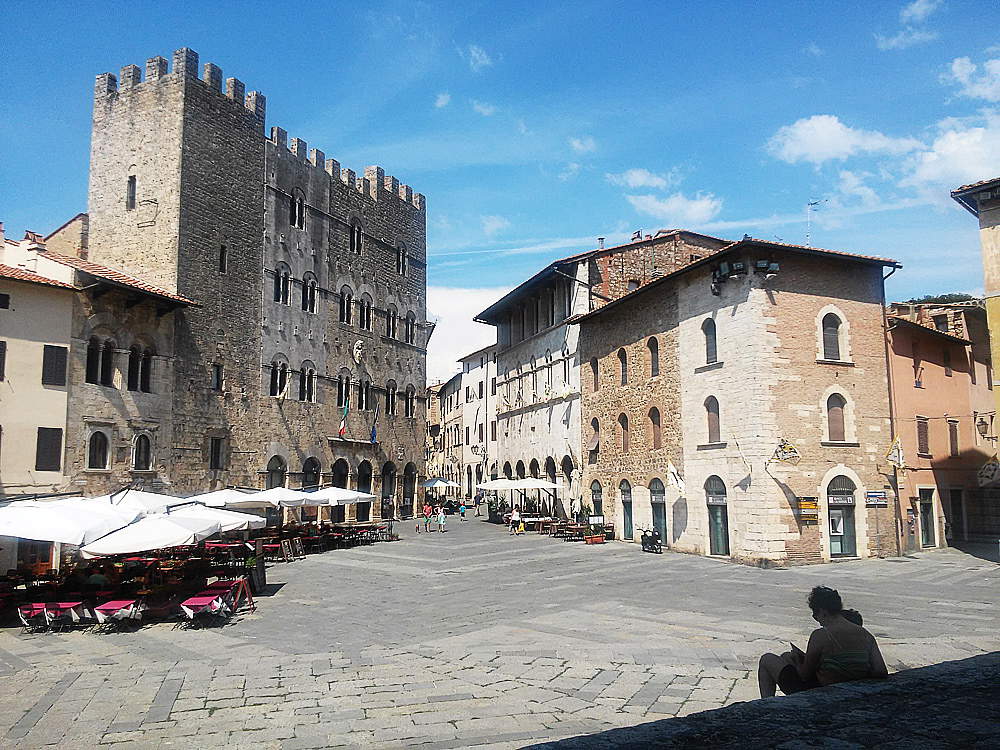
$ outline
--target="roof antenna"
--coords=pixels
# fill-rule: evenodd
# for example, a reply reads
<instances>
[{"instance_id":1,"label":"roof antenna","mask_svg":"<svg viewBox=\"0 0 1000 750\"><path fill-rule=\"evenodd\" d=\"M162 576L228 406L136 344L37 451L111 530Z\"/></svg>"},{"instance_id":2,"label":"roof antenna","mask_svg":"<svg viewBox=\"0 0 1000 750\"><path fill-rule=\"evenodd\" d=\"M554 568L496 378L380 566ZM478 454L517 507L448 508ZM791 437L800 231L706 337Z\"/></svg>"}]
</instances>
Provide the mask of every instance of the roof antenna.
<instances>
[{"instance_id":1,"label":"roof antenna","mask_svg":"<svg viewBox=\"0 0 1000 750\"><path fill-rule=\"evenodd\" d=\"M811 234L811 216L813 211L822 203L827 202L828 199L813 199L807 203L806 207L807 229L805 240L805 246L810 246Z\"/></svg>"}]
</instances>

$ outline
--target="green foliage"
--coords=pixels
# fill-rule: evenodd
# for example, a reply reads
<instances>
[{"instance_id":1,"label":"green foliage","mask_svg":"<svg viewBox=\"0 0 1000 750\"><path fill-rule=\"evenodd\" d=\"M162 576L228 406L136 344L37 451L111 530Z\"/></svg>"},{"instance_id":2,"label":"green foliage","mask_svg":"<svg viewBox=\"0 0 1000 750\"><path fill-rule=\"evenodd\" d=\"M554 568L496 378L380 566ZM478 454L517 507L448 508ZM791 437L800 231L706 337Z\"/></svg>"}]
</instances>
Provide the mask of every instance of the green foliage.
<instances>
[{"instance_id":1,"label":"green foliage","mask_svg":"<svg viewBox=\"0 0 1000 750\"><path fill-rule=\"evenodd\" d=\"M947 304L973 301L978 298L971 295L956 292L937 295L926 295L923 297L906 300L904 304Z\"/></svg>"}]
</instances>

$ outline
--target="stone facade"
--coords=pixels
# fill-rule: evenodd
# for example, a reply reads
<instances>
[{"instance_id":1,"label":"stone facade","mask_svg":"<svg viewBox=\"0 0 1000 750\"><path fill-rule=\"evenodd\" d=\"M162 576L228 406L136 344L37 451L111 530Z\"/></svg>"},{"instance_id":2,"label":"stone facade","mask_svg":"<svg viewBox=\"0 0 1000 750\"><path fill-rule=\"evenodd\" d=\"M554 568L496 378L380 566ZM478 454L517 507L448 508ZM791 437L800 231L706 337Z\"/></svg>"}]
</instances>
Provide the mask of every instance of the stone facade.
<instances>
[{"instance_id":1,"label":"stone facade","mask_svg":"<svg viewBox=\"0 0 1000 750\"><path fill-rule=\"evenodd\" d=\"M382 498L373 513L406 512L415 502L417 478L424 474L426 316L426 219L424 198L374 166L361 178L277 127L264 135L264 97L233 77L222 86L222 72L209 62L199 73L197 53L184 48L175 52L171 71L162 57L148 60L144 80L137 66L123 67L119 81L109 73L98 77L95 97L89 201L89 258L133 274L198 302L172 315L174 348L172 412L173 435L162 447L167 475L157 477L170 493L189 494L222 486L311 485L331 482L370 491ZM221 468L209 469L213 439L225 442ZM345 401L349 403L345 436L338 436Z\"/></svg>"},{"instance_id":2,"label":"stone facade","mask_svg":"<svg viewBox=\"0 0 1000 750\"><path fill-rule=\"evenodd\" d=\"M580 355L584 364L596 359L600 386L596 391L585 364L583 382L584 425L597 419L601 438L584 471L584 487L600 482L604 514L614 519L618 537L628 537L629 508L633 538L639 529L658 525L668 547L699 554L717 553L748 563L818 562L838 555L863 557L895 553L896 511L883 457L891 441L882 306L882 260L746 240L708 260L693 263L581 319ZM837 358L825 357L822 320L831 312L840 323ZM802 457L795 465L770 460L782 438L795 445ZM845 434L834 434L827 413L832 397L843 406ZM888 492L887 508L865 507L866 491ZM650 408L660 410L660 449L651 449L653 429ZM657 341L660 375L651 377L649 341ZM622 386L620 349L628 362L628 383ZM630 450L622 454L622 424L628 424ZM595 444L591 435L584 433L583 450ZM654 517L653 494L661 517Z\"/></svg>"},{"instance_id":3,"label":"stone facade","mask_svg":"<svg viewBox=\"0 0 1000 750\"><path fill-rule=\"evenodd\" d=\"M462 406L462 425L461 436L463 441L462 462L462 494L466 499L476 497L478 484L497 476L497 426L496 417L498 396L496 374L496 347L492 345L463 357L459 360L462 366L461 392Z\"/></svg>"}]
</instances>

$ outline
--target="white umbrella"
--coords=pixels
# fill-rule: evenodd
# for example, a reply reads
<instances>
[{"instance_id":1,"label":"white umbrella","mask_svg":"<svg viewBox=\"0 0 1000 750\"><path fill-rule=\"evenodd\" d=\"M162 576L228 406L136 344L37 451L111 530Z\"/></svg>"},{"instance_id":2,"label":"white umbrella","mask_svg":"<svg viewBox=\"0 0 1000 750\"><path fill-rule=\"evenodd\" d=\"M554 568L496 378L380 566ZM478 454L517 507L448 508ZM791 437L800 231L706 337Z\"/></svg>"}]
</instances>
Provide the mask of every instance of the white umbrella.
<instances>
[{"instance_id":1,"label":"white umbrella","mask_svg":"<svg viewBox=\"0 0 1000 750\"><path fill-rule=\"evenodd\" d=\"M21 501L0 508L0 535L42 541L56 542L78 546L94 540L124 526L136 518L137 514L123 509L119 512L109 507L89 508L84 504L90 502L80 498L48 502Z\"/></svg>"},{"instance_id":2,"label":"white umbrella","mask_svg":"<svg viewBox=\"0 0 1000 750\"><path fill-rule=\"evenodd\" d=\"M119 491L108 495L102 495L89 500L93 502L100 502L116 508L124 508L144 513L157 513L162 511L170 505L185 502L181 499L173 496L139 490L128 489Z\"/></svg>"},{"instance_id":3,"label":"white umbrella","mask_svg":"<svg viewBox=\"0 0 1000 750\"><path fill-rule=\"evenodd\" d=\"M462 487L459 483L439 477L433 477L421 483L420 487L438 489L436 488Z\"/></svg>"},{"instance_id":4,"label":"white umbrella","mask_svg":"<svg viewBox=\"0 0 1000 750\"><path fill-rule=\"evenodd\" d=\"M81 551L88 557L131 553L171 547L192 545L218 532L222 525L217 521L201 518L187 518L164 514L151 514L143 517L131 524L107 535L82 547Z\"/></svg>"},{"instance_id":5,"label":"white umbrella","mask_svg":"<svg viewBox=\"0 0 1000 750\"><path fill-rule=\"evenodd\" d=\"M254 499L265 502L276 507L300 507L307 504L308 493L303 492L283 487L275 487L255 494Z\"/></svg>"},{"instance_id":6,"label":"white umbrella","mask_svg":"<svg viewBox=\"0 0 1000 750\"><path fill-rule=\"evenodd\" d=\"M559 489L559 485L549 481L530 477L516 480L510 485L510 489L519 489L523 490L536 489Z\"/></svg>"},{"instance_id":7,"label":"white umbrella","mask_svg":"<svg viewBox=\"0 0 1000 750\"><path fill-rule=\"evenodd\" d=\"M267 498L260 499L261 492L251 491L245 491L229 488L231 489L222 489L189 497L187 501L195 501L210 507L227 508L252 508L275 507L275 503Z\"/></svg>"},{"instance_id":8,"label":"white umbrella","mask_svg":"<svg viewBox=\"0 0 1000 750\"><path fill-rule=\"evenodd\" d=\"M222 532L263 528L266 524L266 519L260 516L244 513L235 512L194 503L171 509L168 515L172 518L190 518L199 520L216 521L220 524L220 528Z\"/></svg>"},{"instance_id":9,"label":"white umbrella","mask_svg":"<svg viewBox=\"0 0 1000 750\"><path fill-rule=\"evenodd\" d=\"M491 480L478 485L476 486L480 489L491 490L505 490L514 488L514 480L502 478Z\"/></svg>"},{"instance_id":10,"label":"white umbrella","mask_svg":"<svg viewBox=\"0 0 1000 750\"><path fill-rule=\"evenodd\" d=\"M305 505L345 505L362 501L370 501L375 499L374 495L358 491L335 487L324 487L313 492L305 493L307 497L305 501Z\"/></svg>"}]
</instances>

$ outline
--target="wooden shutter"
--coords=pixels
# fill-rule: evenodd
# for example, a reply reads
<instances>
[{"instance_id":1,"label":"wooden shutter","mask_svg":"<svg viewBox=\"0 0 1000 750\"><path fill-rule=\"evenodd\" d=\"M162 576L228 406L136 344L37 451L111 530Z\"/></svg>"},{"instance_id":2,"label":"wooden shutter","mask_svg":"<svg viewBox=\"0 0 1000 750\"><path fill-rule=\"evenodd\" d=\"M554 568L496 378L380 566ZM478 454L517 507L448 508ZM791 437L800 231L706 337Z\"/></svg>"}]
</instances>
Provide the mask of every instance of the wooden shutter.
<instances>
[{"instance_id":1,"label":"wooden shutter","mask_svg":"<svg viewBox=\"0 0 1000 750\"><path fill-rule=\"evenodd\" d=\"M705 402L708 431L708 443L715 443L720 442L720 432L719 405L717 399L710 397Z\"/></svg>"},{"instance_id":2,"label":"wooden shutter","mask_svg":"<svg viewBox=\"0 0 1000 750\"><path fill-rule=\"evenodd\" d=\"M827 404L828 428L829 440L833 442L844 442L846 437L844 407L845 403L844 399L836 394L834 394L829 397Z\"/></svg>"},{"instance_id":3,"label":"wooden shutter","mask_svg":"<svg viewBox=\"0 0 1000 750\"><path fill-rule=\"evenodd\" d=\"M702 326L705 339L706 357L706 364L713 364L718 361L717 348L716 326L713 320L707 318Z\"/></svg>"},{"instance_id":4,"label":"wooden shutter","mask_svg":"<svg viewBox=\"0 0 1000 750\"><path fill-rule=\"evenodd\" d=\"M66 386L67 355L68 351L66 347L45 345L43 351L43 357L41 381L43 385Z\"/></svg>"},{"instance_id":5,"label":"wooden shutter","mask_svg":"<svg viewBox=\"0 0 1000 750\"><path fill-rule=\"evenodd\" d=\"M916 423L917 427L917 431L918 453L923 454L929 454L929 423L927 419L923 418L918 418Z\"/></svg>"},{"instance_id":6,"label":"wooden shutter","mask_svg":"<svg viewBox=\"0 0 1000 750\"><path fill-rule=\"evenodd\" d=\"M37 433L35 471L59 471L61 467L62 437L63 432L62 428L51 428L39 427Z\"/></svg>"},{"instance_id":7,"label":"wooden shutter","mask_svg":"<svg viewBox=\"0 0 1000 750\"><path fill-rule=\"evenodd\" d=\"M950 456L957 457L960 455L959 442L959 423L954 421L948 421L949 433Z\"/></svg>"},{"instance_id":8,"label":"wooden shutter","mask_svg":"<svg viewBox=\"0 0 1000 750\"><path fill-rule=\"evenodd\" d=\"M839 342L840 320L836 315L831 313L824 316L822 323L823 343L823 359L834 361L839 361L841 358Z\"/></svg>"},{"instance_id":9,"label":"wooden shutter","mask_svg":"<svg viewBox=\"0 0 1000 750\"><path fill-rule=\"evenodd\" d=\"M0 341L0 381L3 381L5 378L5 369L6 351L7 341Z\"/></svg>"}]
</instances>

